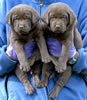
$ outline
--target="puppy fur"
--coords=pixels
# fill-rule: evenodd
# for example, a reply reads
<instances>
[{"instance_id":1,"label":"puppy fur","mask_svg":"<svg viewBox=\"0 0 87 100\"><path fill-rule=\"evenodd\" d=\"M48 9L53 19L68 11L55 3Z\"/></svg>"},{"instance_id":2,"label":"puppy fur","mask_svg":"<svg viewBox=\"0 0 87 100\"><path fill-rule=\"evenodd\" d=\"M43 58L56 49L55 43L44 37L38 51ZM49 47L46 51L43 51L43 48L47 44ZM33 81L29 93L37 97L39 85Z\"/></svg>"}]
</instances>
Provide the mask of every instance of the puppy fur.
<instances>
[{"instance_id":1,"label":"puppy fur","mask_svg":"<svg viewBox=\"0 0 87 100\"><path fill-rule=\"evenodd\" d=\"M60 90L65 84L69 78L71 74L71 65L68 65L67 63L68 59L69 51L72 46L73 41L77 51L78 49L82 48L82 40L80 34L77 29L76 27L77 21L74 13L70 7L66 4L59 2L61 3L56 3L52 4L47 8L42 16L42 19L44 23L43 26L44 35L45 37L49 36L59 41L62 45L62 50L59 57L58 58L56 62L57 62L57 65L55 67L56 72L59 73L59 77L60 76L58 81L56 82L55 86L50 93L50 97L55 98L58 94ZM46 78L45 73L47 69L43 72L41 72L45 75L42 75L44 78L43 82Z\"/></svg>"},{"instance_id":2,"label":"puppy fur","mask_svg":"<svg viewBox=\"0 0 87 100\"><path fill-rule=\"evenodd\" d=\"M41 64L39 63L38 62L36 66L34 63L36 59L37 60L39 57L37 52L36 54L37 50L36 49L32 56L33 58L32 57L32 62L29 63L29 61L26 56L24 52L24 45L28 42L32 42L30 41L35 40L37 44L40 49L41 57L42 57L42 61L45 62L45 61L48 62L50 61L50 57L48 53L44 38L43 37L41 34L42 34L40 30L40 18L37 12L31 7L27 5L21 4L19 5L18 5L11 9L8 13L6 17L6 21L9 26L10 30L8 40L8 45L11 44L17 55L17 56L19 63L18 63L16 68L15 71L16 74L19 79L23 84L25 88L27 93L30 94L31 94L35 91L34 90L29 81L28 82L27 72L33 69L34 69L32 74L33 76L35 86L36 85L38 84L39 80L39 75L41 71ZM45 51L46 57L45 59L44 53ZM45 50L44 52L44 48L46 48ZM32 69L31 67L29 66L32 66ZM35 67L35 68L33 67L34 65ZM43 45L44 43L44 47Z\"/></svg>"}]
</instances>

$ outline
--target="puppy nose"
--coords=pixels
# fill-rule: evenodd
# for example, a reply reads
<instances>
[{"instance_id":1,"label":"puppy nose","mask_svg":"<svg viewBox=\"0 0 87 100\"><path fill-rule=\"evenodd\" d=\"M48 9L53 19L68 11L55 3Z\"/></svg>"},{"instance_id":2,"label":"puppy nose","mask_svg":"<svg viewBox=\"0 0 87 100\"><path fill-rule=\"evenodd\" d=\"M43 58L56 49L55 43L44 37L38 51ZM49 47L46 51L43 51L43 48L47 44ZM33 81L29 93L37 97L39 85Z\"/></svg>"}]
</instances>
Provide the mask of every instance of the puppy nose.
<instances>
[{"instance_id":1,"label":"puppy nose","mask_svg":"<svg viewBox=\"0 0 87 100\"><path fill-rule=\"evenodd\" d=\"M19 28L23 28L24 26L25 25L21 24L20 23Z\"/></svg>"},{"instance_id":2,"label":"puppy nose","mask_svg":"<svg viewBox=\"0 0 87 100\"><path fill-rule=\"evenodd\" d=\"M56 28L60 28L60 25L58 24L57 23Z\"/></svg>"}]
</instances>

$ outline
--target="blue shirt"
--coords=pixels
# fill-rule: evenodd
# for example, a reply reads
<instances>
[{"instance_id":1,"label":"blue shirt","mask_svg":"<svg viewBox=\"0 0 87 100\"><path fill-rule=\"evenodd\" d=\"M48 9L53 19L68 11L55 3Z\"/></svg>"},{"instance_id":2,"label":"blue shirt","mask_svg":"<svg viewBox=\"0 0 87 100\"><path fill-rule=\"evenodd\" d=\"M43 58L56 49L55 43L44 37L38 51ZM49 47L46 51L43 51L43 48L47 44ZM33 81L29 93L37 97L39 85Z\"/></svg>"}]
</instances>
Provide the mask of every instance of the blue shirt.
<instances>
[{"instance_id":1,"label":"blue shirt","mask_svg":"<svg viewBox=\"0 0 87 100\"><path fill-rule=\"evenodd\" d=\"M5 53L5 51L7 47L7 41L8 33L9 29L7 24L6 26L5 17L6 15L11 8L21 3L22 4L26 4L30 5L35 9L37 10L40 15L40 0L0 0L0 76L3 76L1 77L0 78L0 100L7 100L8 97L8 99L9 100L49 100L47 99L52 100L52 99L48 97L48 93L51 91L55 84L55 80L56 81L58 77L56 77L53 79L49 80L48 85L46 88L43 88L39 89L35 88L35 91L33 95L32 96L26 95L25 90L22 84L23 83L20 83L16 76L13 74L8 75L8 72L10 72L15 68L16 62L16 61L11 60ZM63 2L69 5L72 9L76 15L78 21L77 26L78 29L81 34L83 41L83 48L82 48L78 51L79 53L79 58L78 58L76 63L72 66L72 68L74 72L68 81L62 89L59 94L57 98L53 100L87 100L87 88L85 82L86 81L87 83L87 0L41 0L43 1L43 5L41 8L41 16L45 10L51 3L62 2ZM32 78L30 74L28 74L30 82L32 83L33 87L34 87ZM81 76L82 74L83 78ZM83 79L84 77L84 81ZM8 92L8 96L7 95Z\"/></svg>"}]
</instances>

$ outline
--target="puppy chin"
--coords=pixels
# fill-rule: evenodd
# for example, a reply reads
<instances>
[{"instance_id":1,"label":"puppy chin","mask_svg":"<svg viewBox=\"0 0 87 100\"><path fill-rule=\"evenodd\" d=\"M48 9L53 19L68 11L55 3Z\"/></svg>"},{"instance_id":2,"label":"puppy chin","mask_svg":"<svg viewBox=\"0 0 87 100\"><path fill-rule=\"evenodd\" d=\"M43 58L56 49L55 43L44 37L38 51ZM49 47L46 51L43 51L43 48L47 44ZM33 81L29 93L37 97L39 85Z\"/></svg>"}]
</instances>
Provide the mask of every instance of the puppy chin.
<instances>
[{"instance_id":1,"label":"puppy chin","mask_svg":"<svg viewBox=\"0 0 87 100\"><path fill-rule=\"evenodd\" d=\"M20 35L24 37L27 37L28 35L28 33L24 32L20 32Z\"/></svg>"},{"instance_id":2,"label":"puppy chin","mask_svg":"<svg viewBox=\"0 0 87 100\"><path fill-rule=\"evenodd\" d=\"M55 29L54 33L59 33L57 34L62 33L64 32L57 30L56 31Z\"/></svg>"},{"instance_id":3,"label":"puppy chin","mask_svg":"<svg viewBox=\"0 0 87 100\"><path fill-rule=\"evenodd\" d=\"M66 28L61 29L63 28L59 29L55 29L54 32L57 33L61 33L61 34L65 32L66 30Z\"/></svg>"},{"instance_id":4,"label":"puppy chin","mask_svg":"<svg viewBox=\"0 0 87 100\"><path fill-rule=\"evenodd\" d=\"M55 33L59 33L57 34L64 33L64 31L57 29L55 30L51 30Z\"/></svg>"},{"instance_id":5,"label":"puppy chin","mask_svg":"<svg viewBox=\"0 0 87 100\"><path fill-rule=\"evenodd\" d=\"M18 31L16 32L18 36L19 37L23 39L27 38L25 39L27 39L28 37L28 33L22 31Z\"/></svg>"}]
</instances>

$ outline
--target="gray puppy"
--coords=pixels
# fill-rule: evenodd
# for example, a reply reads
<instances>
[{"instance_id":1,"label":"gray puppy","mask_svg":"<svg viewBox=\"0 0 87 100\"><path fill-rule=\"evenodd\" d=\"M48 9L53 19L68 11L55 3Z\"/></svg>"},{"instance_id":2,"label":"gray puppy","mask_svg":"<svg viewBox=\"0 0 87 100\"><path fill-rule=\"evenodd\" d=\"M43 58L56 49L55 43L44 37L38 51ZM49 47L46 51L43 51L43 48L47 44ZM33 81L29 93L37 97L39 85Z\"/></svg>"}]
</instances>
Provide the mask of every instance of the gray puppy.
<instances>
[{"instance_id":1,"label":"gray puppy","mask_svg":"<svg viewBox=\"0 0 87 100\"><path fill-rule=\"evenodd\" d=\"M72 46L73 41L75 41L74 43L77 50L82 47L82 42L80 34L77 29L76 27L77 21L74 13L69 6L63 3L56 3L52 4L47 8L42 17L42 19L46 26L44 29L45 33L44 35L47 36L49 36L57 40L62 44L62 48L59 59L58 60L57 66L55 66L56 71L59 72L64 72L62 71L66 70L66 63L68 60L69 51ZM79 41L78 43L77 45L77 41ZM48 29L45 28L47 27Z\"/></svg>"},{"instance_id":2,"label":"gray puppy","mask_svg":"<svg viewBox=\"0 0 87 100\"><path fill-rule=\"evenodd\" d=\"M77 50L81 48L82 48L82 40L80 34L77 29L76 27L77 21L74 13L70 7L66 4L62 3L55 3L53 4L52 4L47 8L42 16L42 19L44 23L43 26L44 36L46 37L48 36L53 38L59 41L62 45L62 49L60 55L57 59L54 57L56 63L54 64L56 65L55 68L56 72L59 73L59 79L56 83L55 86L50 93L50 97L55 98L58 94L60 90L65 84L71 75L71 65L67 64L69 52L71 47L72 47L72 45L73 41L76 49ZM51 68L47 67L49 68L46 67L46 68L43 73L42 71L43 80L42 78L41 84L47 84L43 82L47 82L48 80L48 75L45 74L47 73L46 70L48 71L48 74ZM51 64L50 67L52 66ZM46 79L47 81L45 81ZM44 85L40 85L42 86Z\"/></svg>"},{"instance_id":3,"label":"gray puppy","mask_svg":"<svg viewBox=\"0 0 87 100\"><path fill-rule=\"evenodd\" d=\"M10 32L8 38L8 45L11 44L17 55L18 60L19 62L16 67L15 72L19 79L23 84L25 87L26 91L28 94L32 94L34 91L34 90L29 81L28 82L27 72L31 70L33 67L33 72L32 74L34 78L34 84L37 84L39 80L39 76L41 69L42 64L38 63L37 64L36 66L34 63L39 57L39 54L41 53L42 60L44 62L48 62L50 61L50 57L48 53L44 38L43 37L41 34L42 34L40 28L40 18L37 12L31 7L27 5L22 4L18 5L12 8L9 12L6 17L6 21L9 26L10 30ZM31 40L35 40L36 42L36 43L40 49L38 51L40 50L40 52L40 53L38 53L37 52L37 50L35 50L31 58L32 60L30 61L28 60L24 51L24 45L27 43L33 41ZM44 48L46 48L45 50L44 52ZM44 55L46 54L46 58ZM30 67L31 65L32 67L32 68ZM43 45L44 43L44 47ZM45 54L44 53L45 51ZM35 66L35 69L34 67Z\"/></svg>"}]
</instances>

